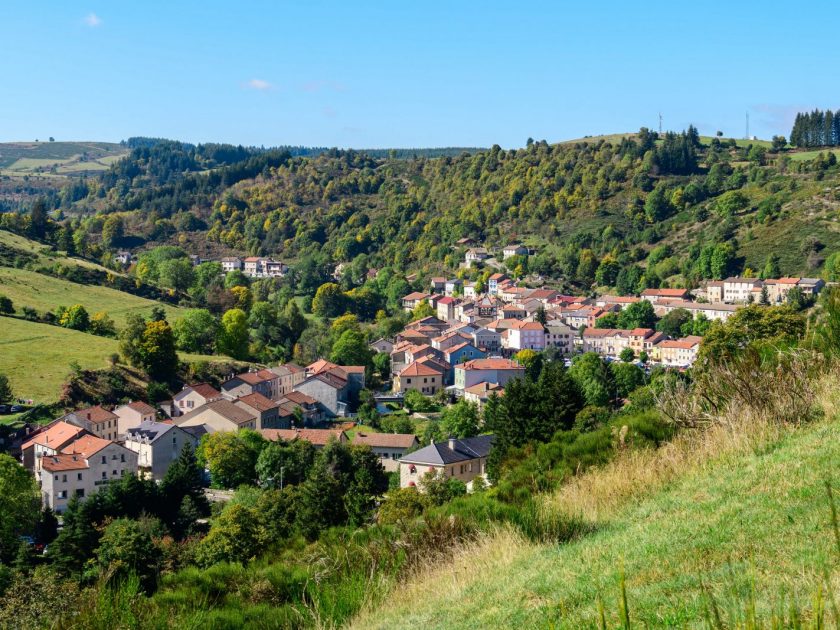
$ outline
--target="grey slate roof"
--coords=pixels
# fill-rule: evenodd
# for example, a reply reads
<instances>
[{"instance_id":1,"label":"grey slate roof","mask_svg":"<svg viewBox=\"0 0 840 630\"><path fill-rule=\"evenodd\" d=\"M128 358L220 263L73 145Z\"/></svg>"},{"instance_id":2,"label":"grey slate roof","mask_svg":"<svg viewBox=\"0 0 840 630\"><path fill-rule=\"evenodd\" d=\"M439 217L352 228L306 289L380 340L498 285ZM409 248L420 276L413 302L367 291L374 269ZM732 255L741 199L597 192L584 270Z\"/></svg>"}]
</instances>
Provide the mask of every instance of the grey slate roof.
<instances>
[{"instance_id":1,"label":"grey slate roof","mask_svg":"<svg viewBox=\"0 0 840 630\"><path fill-rule=\"evenodd\" d=\"M495 435L482 435L477 437L450 440L432 444L407 455L399 460L403 462L425 465L446 465L488 456ZM451 443L454 448L449 448Z\"/></svg>"},{"instance_id":2,"label":"grey slate roof","mask_svg":"<svg viewBox=\"0 0 840 630\"><path fill-rule=\"evenodd\" d=\"M127 430L126 437L135 440L141 440L146 439L149 443L153 442L170 430L173 429L175 425L165 423L144 421L138 426Z\"/></svg>"}]
</instances>

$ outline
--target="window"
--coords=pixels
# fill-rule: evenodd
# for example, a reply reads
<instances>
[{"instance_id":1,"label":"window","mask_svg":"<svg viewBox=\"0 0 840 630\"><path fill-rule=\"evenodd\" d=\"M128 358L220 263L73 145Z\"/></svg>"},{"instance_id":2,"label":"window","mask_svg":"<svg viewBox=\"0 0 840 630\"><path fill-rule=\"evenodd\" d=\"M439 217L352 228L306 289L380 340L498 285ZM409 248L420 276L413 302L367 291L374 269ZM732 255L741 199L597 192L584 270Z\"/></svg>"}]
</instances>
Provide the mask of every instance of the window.
<instances>
[{"instance_id":1,"label":"window","mask_svg":"<svg viewBox=\"0 0 840 630\"><path fill-rule=\"evenodd\" d=\"M101 462L102 464L106 464L107 462L107 458L106 456L102 456L101 458Z\"/></svg>"},{"instance_id":2,"label":"window","mask_svg":"<svg viewBox=\"0 0 840 630\"><path fill-rule=\"evenodd\" d=\"M112 472L112 475L115 476L117 475L117 471L115 468Z\"/></svg>"},{"instance_id":3,"label":"window","mask_svg":"<svg viewBox=\"0 0 840 630\"><path fill-rule=\"evenodd\" d=\"M101 476L102 479L106 479L107 477L107 473L106 471L102 471Z\"/></svg>"},{"instance_id":4,"label":"window","mask_svg":"<svg viewBox=\"0 0 840 630\"><path fill-rule=\"evenodd\" d=\"M77 476L77 480L81 481L82 479L82 473L78 473Z\"/></svg>"},{"instance_id":5,"label":"window","mask_svg":"<svg viewBox=\"0 0 840 630\"><path fill-rule=\"evenodd\" d=\"M75 490L75 494L76 496L81 498L85 496L85 492L83 488L80 488Z\"/></svg>"},{"instance_id":6,"label":"window","mask_svg":"<svg viewBox=\"0 0 840 630\"><path fill-rule=\"evenodd\" d=\"M57 498L60 499L66 499L67 497L67 491L65 490L61 491L60 490L57 494Z\"/></svg>"},{"instance_id":7,"label":"window","mask_svg":"<svg viewBox=\"0 0 840 630\"><path fill-rule=\"evenodd\" d=\"M125 471L124 469L120 471L120 475L122 478L125 474Z\"/></svg>"},{"instance_id":8,"label":"window","mask_svg":"<svg viewBox=\"0 0 840 630\"><path fill-rule=\"evenodd\" d=\"M62 476L62 482L67 482L67 476L68 475L64 474Z\"/></svg>"},{"instance_id":9,"label":"window","mask_svg":"<svg viewBox=\"0 0 840 630\"><path fill-rule=\"evenodd\" d=\"M121 454L120 459L123 464L126 460L125 459L125 454Z\"/></svg>"}]
</instances>

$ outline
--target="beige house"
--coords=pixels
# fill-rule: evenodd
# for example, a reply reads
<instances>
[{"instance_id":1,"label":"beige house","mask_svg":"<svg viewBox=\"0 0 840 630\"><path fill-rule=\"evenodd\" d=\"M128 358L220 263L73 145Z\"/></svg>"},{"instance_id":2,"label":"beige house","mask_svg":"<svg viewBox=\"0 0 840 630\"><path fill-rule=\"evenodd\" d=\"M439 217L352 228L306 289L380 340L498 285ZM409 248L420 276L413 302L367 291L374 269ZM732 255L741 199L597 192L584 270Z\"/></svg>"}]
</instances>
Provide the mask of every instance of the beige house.
<instances>
[{"instance_id":1,"label":"beige house","mask_svg":"<svg viewBox=\"0 0 840 630\"><path fill-rule=\"evenodd\" d=\"M256 416L226 399L219 399L208 403L174 420L178 426L183 427L206 425L208 432L229 431L236 431L242 429L251 429L256 430L258 420Z\"/></svg>"},{"instance_id":2,"label":"beige house","mask_svg":"<svg viewBox=\"0 0 840 630\"><path fill-rule=\"evenodd\" d=\"M195 448L198 441L193 435L176 425L151 421L143 423L126 431L124 443L125 447L137 454L137 472L139 476L159 481L163 479L169 467L180 455L183 448L188 444Z\"/></svg>"},{"instance_id":3,"label":"beige house","mask_svg":"<svg viewBox=\"0 0 840 630\"><path fill-rule=\"evenodd\" d=\"M444 382L445 374L428 364L414 361L401 371L394 379L394 392L403 393L412 389L416 390L425 395L433 395L444 386Z\"/></svg>"},{"instance_id":4,"label":"beige house","mask_svg":"<svg viewBox=\"0 0 840 630\"><path fill-rule=\"evenodd\" d=\"M279 377L277 389L279 396L285 395L294 390L294 388L305 380L306 376L306 372L304 368L292 363L277 366L269 369Z\"/></svg>"},{"instance_id":5,"label":"beige house","mask_svg":"<svg viewBox=\"0 0 840 630\"><path fill-rule=\"evenodd\" d=\"M69 444L59 454L43 455L40 462L38 479L41 491L43 505L52 509L57 513L62 513L73 496L84 498L90 496L106 485L123 477L127 474L135 474L137 470L137 454L115 442L90 435L86 435Z\"/></svg>"},{"instance_id":6,"label":"beige house","mask_svg":"<svg viewBox=\"0 0 840 630\"><path fill-rule=\"evenodd\" d=\"M386 472L396 472L399 468L399 461L405 454L407 450L414 448L418 445L417 437L413 434L368 433L358 432L352 440L352 444L368 445L374 453L379 456L381 462Z\"/></svg>"},{"instance_id":7,"label":"beige house","mask_svg":"<svg viewBox=\"0 0 840 630\"><path fill-rule=\"evenodd\" d=\"M753 293L757 288L759 291L763 283L760 279L752 278L731 277L723 280L723 302L732 304L748 302Z\"/></svg>"},{"instance_id":8,"label":"beige house","mask_svg":"<svg viewBox=\"0 0 840 630\"><path fill-rule=\"evenodd\" d=\"M113 413L118 416L118 436L123 437L128 429L136 427L145 422L154 422L156 418L156 413L154 408L147 404L141 401L134 401L116 408Z\"/></svg>"},{"instance_id":9,"label":"beige house","mask_svg":"<svg viewBox=\"0 0 840 630\"><path fill-rule=\"evenodd\" d=\"M204 405L212 401L217 400L222 397L221 393L213 387L207 383L197 383L197 384L185 386L180 392L173 397L172 413L172 417L180 416Z\"/></svg>"},{"instance_id":10,"label":"beige house","mask_svg":"<svg viewBox=\"0 0 840 630\"><path fill-rule=\"evenodd\" d=\"M257 418L257 429L270 428L284 428L280 426L279 403L273 401L258 393L253 393L240 397L233 401L235 405L241 408L253 416Z\"/></svg>"},{"instance_id":11,"label":"beige house","mask_svg":"<svg viewBox=\"0 0 840 630\"><path fill-rule=\"evenodd\" d=\"M463 400L476 404L481 411L484 406L492 395L503 396L504 390L502 386L495 383L482 382L464 389Z\"/></svg>"},{"instance_id":12,"label":"beige house","mask_svg":"<svg viewBox=\"0 0 840 630\"><path fill-rule=\"evenodd\" d=\"M696 336L691 336L676 340L668 340L662 341L656 345L653 354L653 359L665 365L675 367L688 367L692 365L696 359L702 341L702 337Z\"/></svg>"},{"instance_id":13,"label":"beige house","mask_svg":"<svg viewBox=\"0 0 840 630\"><path fill-rule=\"evenodd\" d=\"M434 443L403 457L399 462L401 488L420 487L421 482L426 475L439 475L460 480L467 484L479 476L486 477L486 462L495 436L489 435L482 435L477 437L460 439L451 438L444 442Z\"/></svg>"},{"instance_id":14,"label":"beige house","mask_svg":"<svg viewBox=\"0 0 840 630\"><path fill-rule=\"evenodd\" d=\"M224 382L221 387L223 396L233 399L254 393L258 393L271 400L278 400L281 396L281 376L269 369L256 370L239 374Z\"/></svg>"},{"instance_id":15,"label":"beige house","mask_svg":"<svg viewBox=\"0 0 840 630\"><path fill-rule=\"evenodd\" d=\"M118 436L118 416L99 405L92 407L71 412L62 417L61 420L80 427L96 436L106 440L116 440Z\"/></svg>"},{"instance_id":16,"label":"beige house","mask_svg":"<svg viewBox=\"0 0 840 630\"><path fill-rule=\"evenodd\" d=\"M412 292L402 298L402 306L405 311L412 311L422 302L426 300L430 297L429 294L421 292Z\"/></svg>"},{"instance_id":17,"label":"beige house","mask_svg":"<svg viewBox=\"0 0 840 630\"><path fill-rule=\"evenodd\" d=\"M552 321L547 323L545 330L545 346L557 348L564 354L569 355L573 353L575 349L575 340L578 336L578 331L559 321Z\"/></svg>"}]
</instances>

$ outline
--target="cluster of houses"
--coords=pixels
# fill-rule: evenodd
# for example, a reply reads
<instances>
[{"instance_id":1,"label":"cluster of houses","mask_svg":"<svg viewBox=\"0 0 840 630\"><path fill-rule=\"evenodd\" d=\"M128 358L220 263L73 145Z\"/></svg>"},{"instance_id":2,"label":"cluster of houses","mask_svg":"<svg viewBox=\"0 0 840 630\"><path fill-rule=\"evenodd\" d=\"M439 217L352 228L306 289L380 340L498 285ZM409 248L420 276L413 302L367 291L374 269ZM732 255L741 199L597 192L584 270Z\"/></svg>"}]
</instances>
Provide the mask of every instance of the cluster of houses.
<instances>
[{"instance_id":1,"label":"cluster of houses","mask_svg":"<svg viewBox=\"0 0 840 630\"><path fill-rule=\"evenodd\" d=\"M40 428L21 445L21 458L24 466L37 478L44 505L61 514L73 497L85 498L129 474L160 481L186 445L196 448L202 435L220 431L257 430L268 440L309 441L317 450L333 439L343 443L352 441L342 428L321 428L328 420L342 417L364 386L364 367L340 366L321 359L306 368L290 364L234 375L216 388L204 382L186 386L172 400L161 403L157 409L139 400L108 409L100 405L73 411ZM426 459L424 453L432 454L428 447L413 454L410 462L404 464L404 457L419 447L415 434L368 433L359 431L353 436L352 443L367 445L379 458L386 471L400 472L404 487L416 484L418 466L469 481L484 474L489 445L486 437L474 444L469 440L456 441L458 445L434 445L437 455Z\"/></svg>"},{"instance_id":2,"label":"cluster of houses","mask_svg":"<svg viewBox=\"0 0 840 630\"><path fill-rule=\"evenodd\" d=\"M824 285L823 280L806 278L755 279L735 278L709 283L701 289L647 289L638 296L604 295L596 298L562 295L553 289L521 287L500 271L488 277L486 293L475 294L475 285L458 279L432 278L428 292L414 291L401 299L404 310L411 311L425 301L434 309L435 315L412 322L392 340L378 340L372 346L376 351L390 353L394 391L401 393L413 388L429 396L444 388L452 388L454 395L467 395L466 388L479 384L469 373L491 363L504 374L515 373L518 367L510 358L522 349L541 351L552 347L565 356L592 351L608 358L618 358L627 347L638 356L644 351L650 361L673 367L688 367L695 361L702 339L696 335L675 339L649 328L628 330L595 328L598 319L610 313L617 313L642 300L649 301L658 317L683 308L696 318L702 316L711 321L725 321L745 304L757 301L763 290L771 304L783 303L794 286L807 296L816 295ZM501 386L503 378L491 377L482 387Z\"/></svg>"},{"instance_id":3,"label":"cluster of houses","mask_svg":"<svg viewBox=\"0 0 840 630\"><path fill-rule=\"evenodd\" d=\"M288 273L290 268L285 263L266 257L251 256L243 258L237 257L223 257L219 261L225 274L235 271L241 271L244 275L254 278L285 277ZM120 250L114 254L113 259L116 264L126 267L137 261L137 256L126 250ZM214 262L214 259L206 258L190 254L189 258L194 267L206 262Z\"/></svg>"},{"instance_id":4,"label":"cluster of houses","mask_svg":"<svg viewBox=\"0 0 840 630\"><path fill-rule=\"evenodd\" d=\"M245 275L252 278L283 277L288 273L289 267L283 262L264 257L251 256L246 258L232 257L225 257L220 260L223 272L227 274L233 271L240 271Z\"/></svg>"}]
</instances>

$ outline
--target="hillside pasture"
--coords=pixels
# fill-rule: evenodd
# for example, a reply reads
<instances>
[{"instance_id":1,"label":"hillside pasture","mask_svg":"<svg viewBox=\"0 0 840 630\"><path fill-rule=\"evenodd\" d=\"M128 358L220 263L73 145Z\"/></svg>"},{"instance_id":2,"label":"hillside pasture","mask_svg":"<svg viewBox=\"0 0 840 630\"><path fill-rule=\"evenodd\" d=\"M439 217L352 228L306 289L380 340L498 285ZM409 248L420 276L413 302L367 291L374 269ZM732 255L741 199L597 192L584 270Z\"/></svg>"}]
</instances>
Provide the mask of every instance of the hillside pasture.
<instances>
[{"instance_id":1,"label":"hillside pasture","mask_svg":"<svg viewBox=\"0 0 840 630\"><path fill-rule=\"evenodd\" d=\"M819 156L820 153L826 154L830 152L834 154L836 158L840 158L840 149L834 149L826 148L826 149L807 151L794 151L786 154L791 160L796 162L803 161L807 161L815 159Z\"/></svg>"},{"instance_id":2,"label":"hillside pasture","mask_svg":"<svg viewBox=\"0 0 840 630\"><path fill-rule=\"evenodd\" d=\"M118 352L118 340L96 336L55 326L6 317L0 317L0 371L9 377L15 396L33 400L37 403L53 403L60 399L62 387L70 372L70 364L75 361L83 369L99 369L108 367L108 357ZM187 362L206 361L227 361L228 357L181 353L180 358Z\"/></svg>"},{"instance_id":3,"label":"hillside pasture","mask_svg":"<svg viewBox=\"0 0 840 630\"><path fill-rule=\"evenodd\" d=\"M90 314L101 311L106 312L114 320L118 327L123 326L128 313L139 313L147 317L154 306L162 306L171 322L180 318L183 309L136 296L103 286L85 285L23 269L0 267L0 293L11 298L19 314L23 306L34 308L40 312L53 311L60 306L68 307L77 304L82 304Z\"/></svg>"},{"instance_id":4,"label":"hillside pasture","mask_svg":"<svg viewBox=\"0 0 840 630\"><path fill-rule=\"evenodd\" d=\"M15 177L30 175L57 176L107 170L112 162L128 153L127 148L115 143L93 142L14 142L0 144L0 174Z\"/></svg>"}]
</instances>

